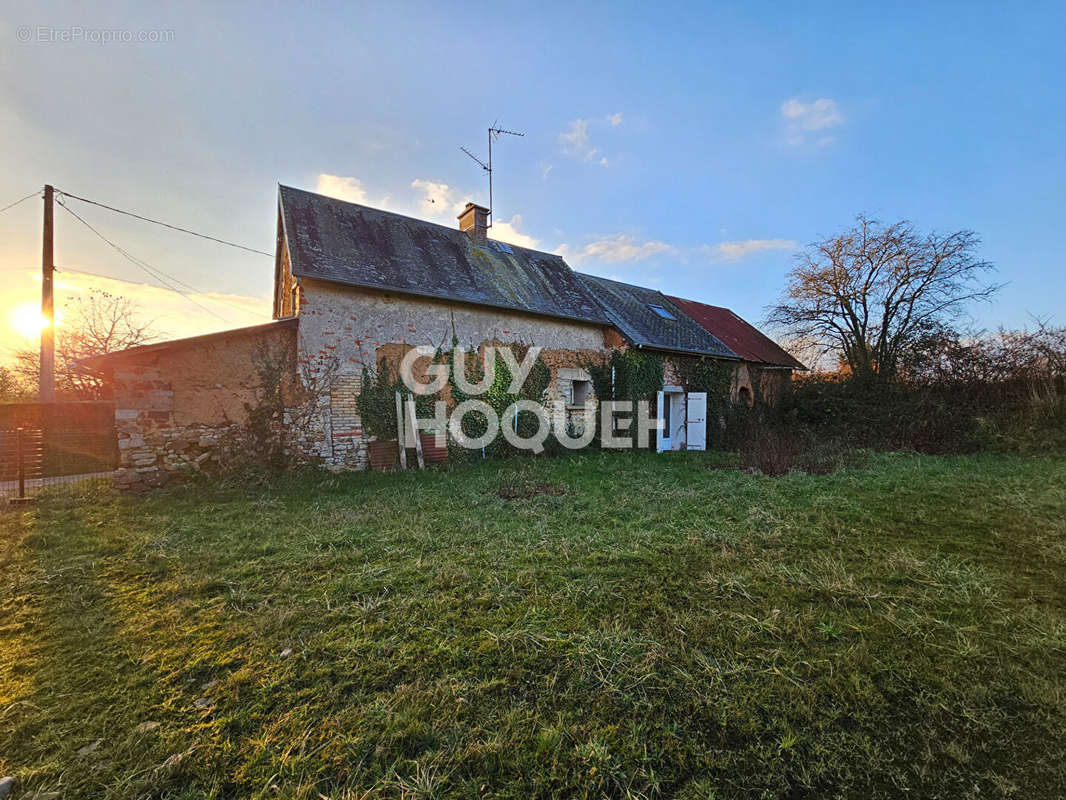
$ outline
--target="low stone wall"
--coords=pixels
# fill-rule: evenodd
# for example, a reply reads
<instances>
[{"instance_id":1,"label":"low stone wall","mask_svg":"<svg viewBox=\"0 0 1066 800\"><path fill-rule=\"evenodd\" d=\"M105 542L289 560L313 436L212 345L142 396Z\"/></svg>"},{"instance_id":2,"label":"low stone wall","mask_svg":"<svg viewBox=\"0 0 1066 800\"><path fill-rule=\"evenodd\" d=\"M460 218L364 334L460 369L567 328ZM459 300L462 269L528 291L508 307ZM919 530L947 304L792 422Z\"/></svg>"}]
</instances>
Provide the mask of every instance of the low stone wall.
<instances>
[{"instance_id":1,"label":"low stone wall","mask_svg":"<svg viewBox=\"0 0 1066 800\"><path fill-rule=\"evenodd\" d=\"M118 421L120 465L114 479L116 488L135 491L162 486L177 476L186 476L202 470L217 468L221 457L221 442L239 425L228 428L199 425L178 427L140 416L132 420Z\"/></svg>"}]
</instances>

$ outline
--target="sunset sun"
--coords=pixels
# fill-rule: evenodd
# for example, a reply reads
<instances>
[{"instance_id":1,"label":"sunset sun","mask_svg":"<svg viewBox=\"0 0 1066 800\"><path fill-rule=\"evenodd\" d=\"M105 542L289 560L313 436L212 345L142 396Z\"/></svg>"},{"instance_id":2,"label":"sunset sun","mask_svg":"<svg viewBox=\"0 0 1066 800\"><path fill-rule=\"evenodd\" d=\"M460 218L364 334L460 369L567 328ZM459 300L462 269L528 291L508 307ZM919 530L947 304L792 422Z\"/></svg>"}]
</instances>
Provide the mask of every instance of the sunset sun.
<instances>
[{"instance_id":1,"label":"sunset sun","mask_svg":"<svg viewBox=\"0 0 1066 800\"><path fill-rule=\"evenodd\" d=\"M31 304L23 304L12 311L12 326L20 335L28 339L33 339L39 336L42 330L49 326L49 321L42 313L38 306Z\"/></svg>"}]
</instances>

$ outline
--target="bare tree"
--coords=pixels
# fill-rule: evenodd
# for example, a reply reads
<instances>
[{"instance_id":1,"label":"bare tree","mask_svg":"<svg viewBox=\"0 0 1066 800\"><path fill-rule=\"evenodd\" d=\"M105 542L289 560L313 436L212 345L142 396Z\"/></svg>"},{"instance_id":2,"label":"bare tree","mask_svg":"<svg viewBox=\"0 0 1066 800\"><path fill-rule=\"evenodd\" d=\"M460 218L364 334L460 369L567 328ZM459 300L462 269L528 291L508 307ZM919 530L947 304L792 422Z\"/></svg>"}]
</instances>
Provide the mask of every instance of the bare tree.
<instances>
[{"instance_id":1,"label":"bare tree","mask_svg":"<svg viewBox=\"0 0 1066 800\"><path fill-rule=\"evenodd\" d=\"M101 396L103 389L102 377L88 370L79 363L82 359L147 343L157 338L151 322L142 319L136 304L132 299L92 288L87 295L76 298L65 305L66 312L64 322L56 329L56 386L58 395L71 399L95 399ZM26 384L36 387L39 374L39 352L27 350L17 354L15 370Z\"/></svg>"},{"instance_id":2,"label":"bare tree","mask_svg":"<svg viewBox=\"0 0 1066 800\"><path fill-rule=\"evenodd\" d=\"M969 229L948 234L920 233L906 220L886 225L859 215L853 227L839 235L811 245L798 255L781 302L770 309L768 320L790 337L821 342L824 352L839 356L855 375L895 378L906 355L930 336L938 336L950 328L969 302L989 298L999 287L980 280L993 266L974 255L981 240Z\"/></svg>"},{"instance_id":3,"label":"bare tree","mask_svg":"<svg viewBox=\"0 0 1066 800\"><path fill-rule=\"evenodd\" d=\"M26 386L14 369L0 365L0 402L12 402L30 399L32 393Z\"/></svg>"}]
</instances>

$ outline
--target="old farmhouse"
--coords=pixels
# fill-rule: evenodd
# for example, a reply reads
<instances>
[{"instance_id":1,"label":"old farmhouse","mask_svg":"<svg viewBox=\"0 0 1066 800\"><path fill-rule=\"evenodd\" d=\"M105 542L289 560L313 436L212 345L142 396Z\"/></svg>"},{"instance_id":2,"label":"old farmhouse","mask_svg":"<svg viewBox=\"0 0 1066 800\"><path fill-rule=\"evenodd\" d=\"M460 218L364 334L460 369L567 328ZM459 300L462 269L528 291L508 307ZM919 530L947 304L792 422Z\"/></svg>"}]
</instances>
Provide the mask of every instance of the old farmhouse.
<instances>
[{"instance_id":1,"label":"old farmhouse","mask_svg":"<svg viewBox=\"0 0 1066 800\"><path fill-rule=\"evenodd\" d=\"M368 463L368 443L356 405L365 366L398 361L409 348L419 345L537 344L552 375L547 400L562 396L572 405L595 404L588 363L601 363L612 351L638 347L663 355L667 374L659 399L659 416L668 422L657 444L660 450L704 448L706 439L706 393L688 392L674 367L677 357L704 357L731 365L733 379L729 392L735 402L774 401L800 364L763 335L728 310L573 271L560 256L490 239L487 208L468 203L456 229L284 186L279 189L273 323L133 348L96 359L92 366L106 374L113 386L121 465L115 481L130 488L163 484L173 474L216 464L222 447L250 425L265 424L254 411L268 401L277 405L273 423L292 427L289 458L339 469L365 469Z\"/></svg>"}]
</instances>

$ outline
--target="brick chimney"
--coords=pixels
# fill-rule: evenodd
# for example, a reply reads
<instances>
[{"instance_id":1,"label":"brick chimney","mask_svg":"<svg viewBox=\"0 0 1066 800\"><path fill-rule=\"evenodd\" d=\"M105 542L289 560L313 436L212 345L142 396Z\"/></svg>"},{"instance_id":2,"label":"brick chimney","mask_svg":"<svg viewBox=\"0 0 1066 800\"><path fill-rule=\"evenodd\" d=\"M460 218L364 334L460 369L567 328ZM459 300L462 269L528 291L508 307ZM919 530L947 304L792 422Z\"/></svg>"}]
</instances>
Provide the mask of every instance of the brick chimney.
<instances>
[{"instance_id":1,"label":"brick chimney","mask_svg":"<svg viewBox=\"0 0 1066 800\"><path fill-rule=\"evenodd\" d=\"M488 219L489 209L468 201L464 210L458 217L460 230L466 232L474 242L483 242L487 240Z\"/></svg>"}]
</instances>

